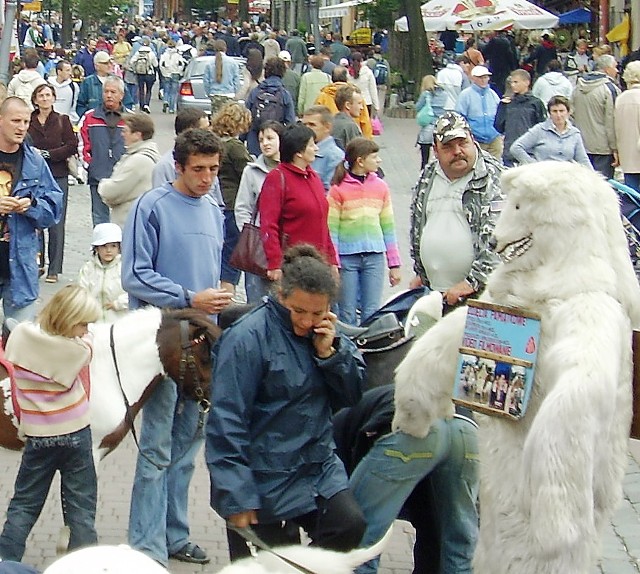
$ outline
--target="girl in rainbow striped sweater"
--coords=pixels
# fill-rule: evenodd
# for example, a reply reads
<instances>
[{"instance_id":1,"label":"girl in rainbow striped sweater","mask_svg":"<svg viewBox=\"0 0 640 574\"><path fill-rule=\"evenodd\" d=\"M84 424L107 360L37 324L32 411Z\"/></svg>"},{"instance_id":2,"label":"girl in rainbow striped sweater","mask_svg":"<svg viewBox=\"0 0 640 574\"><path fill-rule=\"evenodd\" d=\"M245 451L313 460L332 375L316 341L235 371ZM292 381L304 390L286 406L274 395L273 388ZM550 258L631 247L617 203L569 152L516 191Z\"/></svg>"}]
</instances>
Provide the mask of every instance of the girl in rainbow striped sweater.
<instances>
[{"instance_id":1,"label":"girl in rainbow striped sweater","mask_svg":"<svg viewBox=\"0 0 640 574\"><path fill-rule=\"evenodd\" d=\"M60 471L62 507L65 523L70 529L69 550L97 543L95 524L97 484L89 423L89 407L88 398L79 376L80 370L90 362L92 352L88 334L88 323L97 321L101 314L99 303L84 289L72 284L58 291L41 311L38 324L23 322L15 327L7 341L6 356L15 365L16 395L20 409L20 433L26 437L26 443L3 530L0 536L0 559L22 561L26 540L44 505L56 471Z\"/></svg>"},{"instance_id":2,"label":"girl in rainbow striped sweater","mask_svg":"<svg viewBox=\"0 0 640 574\"><path fill-rule=\"evenodd\" d=\"M339 319L353 325L357 324L357 309L364 320L380 307L384 284L385 264L389 267L388 278L392 287L401 281L400 266L400 257L396 239L392 202L387 184L376 175L381 161L378 155L379 147L375 142L361 137L350 140L345 152L345 164L338 164L328 196L329 207L328 220L331 236L340 259L341 291L339 305Z\"/></svg>"}]
</instances>

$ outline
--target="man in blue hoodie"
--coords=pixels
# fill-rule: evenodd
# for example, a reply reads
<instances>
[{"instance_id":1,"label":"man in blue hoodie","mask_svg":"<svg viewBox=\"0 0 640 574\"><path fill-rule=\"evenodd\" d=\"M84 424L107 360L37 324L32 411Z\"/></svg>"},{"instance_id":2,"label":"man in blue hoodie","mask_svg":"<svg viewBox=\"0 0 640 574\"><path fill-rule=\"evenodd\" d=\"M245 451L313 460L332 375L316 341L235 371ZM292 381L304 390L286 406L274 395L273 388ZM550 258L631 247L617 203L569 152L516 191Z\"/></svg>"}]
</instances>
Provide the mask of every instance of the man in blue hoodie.
<instances>
[{"instance_id":1,"label":"man in blue hoodie","mask_svg":"<svg viewBox=\"0 0 640 574\"><path fill-rule=\"evenodd\" d=\"M500 161L503 151L503 138L495 128L494 123L500 99L497 93L489 87L491 72L484 66L480 65L474 67L471 73L472 85L462 90L456 104L455 111L464 116L470 126L473 137L480 147Z\"/></svg>"},{"instance_id":2,"label":"man in blue hoodie","mask_svg":"<svg viewBox=\"0 0 640 574\"><path fill-rule=\"evenodd\" d=\"M122 285L129 295L130 309L151 305L160 308L193 308L211 315L217 314L231 302L231 293L219 288L223 232L223 213L209 192L218 173L223 146L219 138L207 129L187 129L177 137L174 150L176 178L142 195L134 204L123 233L122 254ZM194 459L204 440L197 401L178 398L176 383L165 377L155 388L144 406L138 456L132 493L128 533L130 546L144 553L166 567L169 558L204 565L210 561L206 551L189 539L188 510L188 492L195 465Z\"/></svg>"}]
</instances>

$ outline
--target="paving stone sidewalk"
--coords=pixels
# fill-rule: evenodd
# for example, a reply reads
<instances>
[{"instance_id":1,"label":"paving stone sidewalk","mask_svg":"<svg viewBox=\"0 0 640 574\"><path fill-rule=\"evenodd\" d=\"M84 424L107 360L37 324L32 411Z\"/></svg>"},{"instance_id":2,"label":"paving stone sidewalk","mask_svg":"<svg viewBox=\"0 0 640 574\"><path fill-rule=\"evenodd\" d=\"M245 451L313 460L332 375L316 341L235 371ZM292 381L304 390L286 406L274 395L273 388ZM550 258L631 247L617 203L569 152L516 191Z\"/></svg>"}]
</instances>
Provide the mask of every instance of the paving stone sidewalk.
<instances>
[{"instance_id":1,"label":"paving stone sidewalk","mask_svg":"<svg viewBox=\"0 0 640 574\"><path fill-rule=\"evenodd\" d=\"M392 191L401 253L404 257L403 284L405 288L411 275L408 259L408 217L411 188L417 177L419 165L419 152L414 146L417 128L414 120L394 120L386 118L384 135L379 139L386 177ZM590 574L628 574L640 572L640 465L640 447L634 444L637 458L629 456L629 466L624 485L625 498L603 540L603 556L600 566ZM132 439L128 437L118 449L101 463L99 479L99 500L97 527L101 542L108 544L126 543L129 506L136 454ZM193 540L207 549L212 560L208 566L195 566L171 561L169 570L176 574L214 573L228 562L224 523L209 507L209 480L202 454L197 457L196 473L190 489L190 521ZM54 285L42 284L42 300L46 301L59 287L75 277L80 266L88 257L91 232L89 193L86 186L71 186L65 257L65 271L61 283ZM59 484L56 480L43 512L28 541L24 561L43 569L55 559L59 528L62 523L59 498ZM382 559L380 574L408 574L412 572L412 556L413 530L407 523L398 521L390 544ZM0 449L0 509L5 510L13 490L13 484L21 455ZM172 145L173 117L152 113L156 124L156 138L162 153ZM388 296L394 292L387 289Z\"/></svg>"}]
</instances>

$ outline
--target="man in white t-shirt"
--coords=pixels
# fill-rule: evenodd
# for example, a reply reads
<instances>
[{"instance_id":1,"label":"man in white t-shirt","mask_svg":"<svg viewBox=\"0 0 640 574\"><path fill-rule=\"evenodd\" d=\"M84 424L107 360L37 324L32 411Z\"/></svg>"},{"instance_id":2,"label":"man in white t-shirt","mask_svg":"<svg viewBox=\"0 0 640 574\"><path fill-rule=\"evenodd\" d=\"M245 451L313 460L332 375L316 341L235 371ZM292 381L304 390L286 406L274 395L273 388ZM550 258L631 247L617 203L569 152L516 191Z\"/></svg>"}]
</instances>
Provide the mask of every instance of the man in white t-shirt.
<instances>
[{"instance_id":1,"label":"man in white t-shirt","mask_svg":"<svg viewBox=\"0 0 640 574\"><path fill-rule=\"evenodd\" d=\"M73 124L77 124L79 118L75 109L79 91L79 86L71 81L71 75L72 68L70 62L61 59L56 66L56 77L50 76L47 81L54 87L56 94L56 99L53 105L54 110L58 113L67 115Z\"/></svg>"},{"instance_id":2,"label":"man in white t-shirt","mask_svg":"<svg viewBox=\"0 0 640 574\"><path fill-rule=\"evenodd\" d=\"M434 128L434 150L437 160L425 168L416 186L411 211L411 254L416 275L411 282L411 287L426 285L443 293L446 304L453 306L483 290L488 276L497 264L498 259L488 246L502 203L500 176L503 167L495 158L483 151L473 139L469 125L461 115L455 112L446 112L437 121Z\"/></svg>"}]
</instances>

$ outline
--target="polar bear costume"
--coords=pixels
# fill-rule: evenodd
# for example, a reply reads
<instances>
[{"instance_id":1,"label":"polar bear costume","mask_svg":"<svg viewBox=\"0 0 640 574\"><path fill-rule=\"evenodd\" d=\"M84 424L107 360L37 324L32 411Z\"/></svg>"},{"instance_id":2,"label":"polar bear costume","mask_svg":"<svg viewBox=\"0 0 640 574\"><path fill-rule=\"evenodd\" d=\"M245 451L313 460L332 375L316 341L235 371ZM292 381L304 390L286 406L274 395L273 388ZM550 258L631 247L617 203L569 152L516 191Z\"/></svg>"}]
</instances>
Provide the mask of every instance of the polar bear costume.
<instances>
[{"instance_id":1,"label":"polar bear costume","mask_svg":"<svg viewBox=\"0 0 640 574\"><path fill-rule=\"evenodd\" d=\"M508 170L501 180L507 200L494 232L495 246L503 261L488 280L483 300L540 314L541 332L533 391L525 418L517 422L480 415L480 535L474 559L474 574L586 574L597 560L601 530L611 518L621 497L632 409L632 326L640 327L640 289L631 264L615 193L598 174L578 165L561 162L542 162ZM451 313L418 340L396 371L396 406L394 428L423 438L436 419L453 415L451 396L466 314L466 307Z\"/></svg>"}]
</instances>

